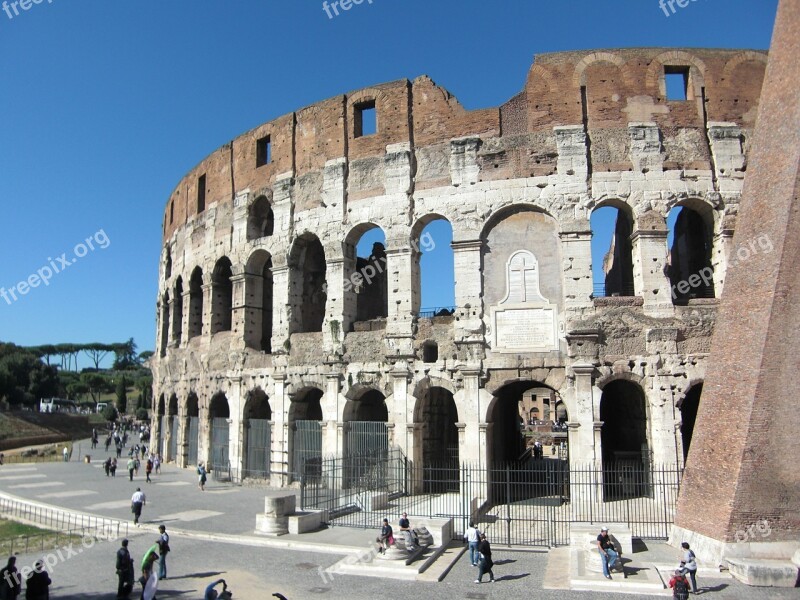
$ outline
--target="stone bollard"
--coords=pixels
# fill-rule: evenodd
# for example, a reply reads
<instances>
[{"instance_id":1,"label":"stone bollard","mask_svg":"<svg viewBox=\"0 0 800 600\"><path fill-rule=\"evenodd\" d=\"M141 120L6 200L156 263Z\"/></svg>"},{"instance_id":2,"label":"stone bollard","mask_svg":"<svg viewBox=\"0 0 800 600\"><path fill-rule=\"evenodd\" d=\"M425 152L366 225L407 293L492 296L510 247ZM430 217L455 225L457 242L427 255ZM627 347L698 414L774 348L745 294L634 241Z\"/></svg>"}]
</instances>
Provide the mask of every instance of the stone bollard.
<instances>
[{"instance_id":1,"label":"stone bollard","mask_svg":"<svg viewBox=\"0 0 800 600\"><path fill-rule=\"evenodd\" d=\"M284 496L265 497L265 512L256 516L256 533L271 536L278 536L288 534L288 516L295 512L296 498L294 495L282 495Z\"/></svg>"}]
</instances>

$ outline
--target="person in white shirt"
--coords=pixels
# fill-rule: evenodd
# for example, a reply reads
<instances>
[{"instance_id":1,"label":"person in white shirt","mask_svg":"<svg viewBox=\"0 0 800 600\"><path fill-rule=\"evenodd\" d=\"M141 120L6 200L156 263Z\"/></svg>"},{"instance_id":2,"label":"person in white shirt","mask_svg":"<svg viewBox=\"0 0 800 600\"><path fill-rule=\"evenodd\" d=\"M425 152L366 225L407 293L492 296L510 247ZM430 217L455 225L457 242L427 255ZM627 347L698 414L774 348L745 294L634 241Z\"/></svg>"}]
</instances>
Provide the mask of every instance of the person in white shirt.
<instances>
[{"instance_id":1,"label":"person in white shirt","mask_svg":"<svg viewBox=\"0 0 800 600\"><path fill-rule=\"evenodd\" d=\"M465 533L464 538L467 542L469 546L469 553L470 561L472 566L478 566L478 547L480 539L480 531L475 527L474 522L470 522L468 528Z\"/></svg>"},{"instance_id":2,"label":"person in white shirt","mask_svg":"<svg viewBox=\"0 0 800 600\"><path fill-rule=\"evenodd\" d=\"M134 516L134 524L138 527L138 522L141 515L142 509L145 504L146 506L146 499L145 495L138 487L136 491L132 496L131 500L132 504L131 509Z\"/></svg>"}]
</instances>

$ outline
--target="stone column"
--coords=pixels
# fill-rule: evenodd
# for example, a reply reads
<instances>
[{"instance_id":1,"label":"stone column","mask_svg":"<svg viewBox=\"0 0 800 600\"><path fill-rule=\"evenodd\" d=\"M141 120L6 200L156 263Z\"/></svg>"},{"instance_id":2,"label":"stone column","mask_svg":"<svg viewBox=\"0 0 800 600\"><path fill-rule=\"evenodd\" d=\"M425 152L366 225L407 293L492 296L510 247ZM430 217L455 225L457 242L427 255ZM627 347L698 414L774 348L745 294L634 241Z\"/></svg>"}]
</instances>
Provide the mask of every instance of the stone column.
<instances>
[{"instance_id":1,"label":"stone column","mask_svg":"<svg viewBox=\"0 0 800 600\"><path fill-rule=\"evenodd\" d=\"M327 301L324 321L322 327L323 346L326 353L340 356L343 352L343 342L345 333L350 331L353 322L356 316L355 294L345 292L345 279L350 276L345 269L345 259L341 256L327 256L330 250L326 247L326 255L327 269L326 273L327 289Z\"/></svg>"},{"instance_id":2,"label":"stone column","mask_svg":"<svg viewBox=\"0 0 800 600\"><path fill-rule=\"evenodd\" d=\"M182 295L182 321L180 345L183 346L187 344L189 340L189 327L190 321L191 295L188 283L184 285L186 290Z\"/></svg>"},{"instance_id":3,"label":"stone column","mask_svg":"<svg viewBox=\"0 0 800 600\"><path fill-rule=\"evenodd\" d=\"M483 242L479 240L465 240L463 241L453 241L451 245L454 253L456 318L454 322L454 334L456 342L474 342L483 345L484 341L482 287L481 269L476 267L481 266Z\"/></svg>"},{"instance_id":4,"label":"stone column","mask_svg":"<svg viewBox=\"0 0 800 600\"><path fill-rule=\"evenodd\" d=\"M593 395L594 386L593 379L597 369L593 364L586 362L577 362L570 367L575 377L574 395L575 399L574 407L569 416L571 421L568 425L569 447L569 460L571 465L577 467L589 467L600 469L602 465L600 444L594 429L595 415L599 410L599 399L596 407Z\"/></svg>"},{"instance_id":5,"label":"stone column","mask_svg":"<svg viewBox=\"0 0 800 600\"><path fill-rule=\"evenodd\" d=\"M231 278L232 290L232 297L231 334L230 343L232 348L244 349L245 343L245 332L247 321L247 316L246 283L249 276L242 272L232 274Z\"/></svg>"},{"instance_id":6,"label":"stone column","mask_svg":"<svg viewBox=\"0 0 800 600\"><path fill-rule=\"evenodd\" d=\"M287 385L288 381L285 373L275 373L271 376L273 391L270 401L272 409L270 464L270 483L274 486L278 480L281 486L289 485L293 461L291 442L291 433L289 429L289 421L291 406L291 400L287 391Z\"/></svg>"},{"instance_id":7,"label":"stone column","mask_svg":"<svg viewBox=\"0 0 800 600\"><path fill-rule=\"evenodd\" d=\"M213 315L212 297L213 297L213 283L205 283L202 285L203 301L202 330L202 337L211 337L211 326ZM210 273L206 276L204 273L204 279L211 280L211 275Z\"/></svg>"},{"instance_id":8,"label":"stone column","mask_svg":"<svg viewBox=\"0 0 800 600\"><path fill-rule=\"evenodd\" d=\"M669 279L665 273L667 257L667 237L668 233L664 219L659 215L651 214L646 218L640 218L631 237L632 245L634 285L636 296L643 298L645 315L667 317L674 313Z\"/></svg>"},{"instance_id":9,"label":"stone column","mask_svg":"<svg viewBox=\"0 0 800 600\"><path fill-rule=\"evenodd\" d=\"M272 354L288 354L290 335L290 325L292 317L289 301L289 285L290 271L287 265L278 266L273 261L273 321Z\"/></svg>"},{"instance_id":10,"label":"stone column","mask_svg":"<svg viewBox=\"0 0 800 600\"><path fill-rule=\"evenodd\" d=\"M592 235L590 223L587 219L566 223L562 223L561 231L559 235L561 241L564 290L563 289L564 307L567 311L592 307L593 282L591 268L591 241Z\"/></svg>"},{"instance_id":11,"label":"stone column","mask_svg":"<svg viewBox=\"0 0 800 600\"><path fill-rule=\"evenodd\" d=\"M414 357L413 340L414 319L419 308L419 278L415 276L415 252L410 248L400 247L394 245L386 250L388 286L388 304L387 327L385 335L386 351L387 360L395 360L402 357Z\"/></svg>"},{"instance_id":12,"label":"stone column","mask_svg":"<svg viewBox=\"0 0 800 600\"><path fill-rule=\"evenodd\" d=\"M389 373L392 383L392 411L388 416L388 423L397 425L399 431L405 432L406 426L414 422L413 412L416 399L409 392L408 387L413 375L406 361L398 361L393 370ZM413 437L409 440L407 435L397 435L394 443L407 457L411 459L414 451L415 441Z\"/></svg>"},{"instance_id":13,"label":"stone column","mask_svg":"<svg viewBox=\"0 0 800 600\"><path fill-rule=\"evenodd\" d=\"M340 372L336 370L326 374L326 388L323 403L322 456L343 456L344 440L344 424L339 420L341 411L339 405L342 381Z\"/></svg>"}]
</instances>

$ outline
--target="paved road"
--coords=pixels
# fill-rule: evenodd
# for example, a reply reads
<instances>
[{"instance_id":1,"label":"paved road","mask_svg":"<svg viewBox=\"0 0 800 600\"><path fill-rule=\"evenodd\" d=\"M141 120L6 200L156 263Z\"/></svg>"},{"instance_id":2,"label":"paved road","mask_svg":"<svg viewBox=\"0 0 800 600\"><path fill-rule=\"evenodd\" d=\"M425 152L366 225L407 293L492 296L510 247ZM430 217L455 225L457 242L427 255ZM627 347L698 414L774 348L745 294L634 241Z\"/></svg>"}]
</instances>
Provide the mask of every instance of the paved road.
<instances>
[{"instance_id":1,"label":"paved road","mask_svg":"<svg viewBox=\"0 0 800 600\"><path fill-rule=\"evenodd\" d=\"M254 539L255 514L263 510L263 499L268 490L209 483L206 493L197 489L194 472L165 466L152 484L145 484L143 474L131 484L124 470L114 478L107 478L95 458L90 466L76 461L0 467L0 490L19 497L109 517L130 520L130 496L138 485L149 498L144 511L145 527L129 529L131 553L137 558L155 541L155 527L164 522L170 531L185 531L187 535L172 533L169 576L161 585L158 598L200 599L206 584L222 576L229 582L236 599L258 600L279 591L290 600L313 598L360 600L380 598L520 598L533 596L546 600L561 598L589 598L597 594L541 589L548 558L547 553L517 552L495 548L497 583L474 585L475 572L463 555L443 583L399 582L373 578L323 574L320 570L335 564L354 547L365 548L375 533L345 528L334 528L296 538L319 545L321 551L300 551L277 547L255 547L246 545L248 538ZM110 599L115 597L114 557L118 542L98 542L71 555L66 549L52 570L53 585L51 595L52 599ZM701 585L710 586L709 599L800 599L800 590L778 590L747 588L730 579L701 581ZM198 533L243 536L238 543L196 539L189 535ZM31 565L39 556L32 554L18 556L18 566ZM605 600L627 600L636 596L602 593ZM293 541L287 535L278 542Z\"/></svg>"}]
</instances>

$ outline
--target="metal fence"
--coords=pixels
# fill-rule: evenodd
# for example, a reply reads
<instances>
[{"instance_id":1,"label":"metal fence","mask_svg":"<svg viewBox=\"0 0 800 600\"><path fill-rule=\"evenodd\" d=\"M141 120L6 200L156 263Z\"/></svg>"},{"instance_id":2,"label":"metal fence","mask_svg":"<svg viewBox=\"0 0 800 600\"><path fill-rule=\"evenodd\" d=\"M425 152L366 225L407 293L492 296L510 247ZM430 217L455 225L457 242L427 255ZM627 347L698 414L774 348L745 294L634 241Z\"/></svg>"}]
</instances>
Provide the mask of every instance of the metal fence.
<instances>
[{"instance_id":1,"label":"metal fence","mask_svg":"<svg viewBox=\"0 0 800 600\"><path fill-rule=\"evenodd\" d=\"M322 421L299 420L295 422L295 428L293 432L293 453L292 478L299 481L303 473L310 477L315 477L320 472L322 456Z\"/></svg>"},{"instance_id":2,"label":"metal fence","mask_svg":"<svg viewBox=\"0 0 800 600\"><path fill-rule=\"evenodd\" d=\"M187 434L188 436L188 454L187 461L189 465L196 465L198 462L198 451L199 419L198 417L191 417L189 420L189 425Z\"/></svg>"},{"instance_id":3,"label":"metal fence","mask_svg":"<svg viewBox=\"0 0 800 600\"><path fill-rule=\"evenodd\" d=\"M319 469L302 477L300 502L303 510L327 510L329 526L379 528L383 518L405 512L417 517L454 519L454 538L462 536L470 520L476 521L495 543L513 546L558 546L569 544L570 523L625 523L634 536L645 539L667 539L673 521L682 472L678 465L655 466L622 464L599 469L594 466L570 466L567 461L549 458L486 466L463 463L455 470L449 461L416 467L396 449L388 453L323 459ZM388 506L380 503L388 497ZM362 475L353 479L353 473Z\"/></svg>"},{"instance_id":4,"label":"metal fence","mask_svg":"<svg viewBox=\"0 0 800 600\"><path fill-rule=\"evenodd\" d=\"M270 451L271 447L271 422L265 419L248 419L245 432L246 438L246 455L243 473L243 477L248 478L265 478L269 477L271 469L270 461L271 461Z\"/></svg>"},{"instance_id":5,"label":"metal fence","mask_svg":"<svg viewBox=\"0 0 800 600\"><path fill-rule=\"evenodd\" d=\"M177 460L178 437L179 433L180 423L178 416L171 416L171 436L169 442L169 454L170 460Z\"/></svg>"},{"instance_id":6,"label":"metal fence","mask_svg":"<svg viewBox=\"0 0 800 600\"><path fill-rule=\"evenodd\" d=\"M230 424L228 418L213 418L211 422L211 454L210 467L215 470L229 465L229 451L230 429Z\"/></svg>"},{"instance_id":7,"label":"metal fence","mask_svg":"<svg viewBox=\"0 0 800 600\"><path fill-rule=\"evenodd\" d=\"M108 539L117 539L128 535L128 523L122 521L71 512L7 498L0 498L0 517L40 526L57 532L66 533L80 531L84 535Z\"/></svg>"}]
</instances>

